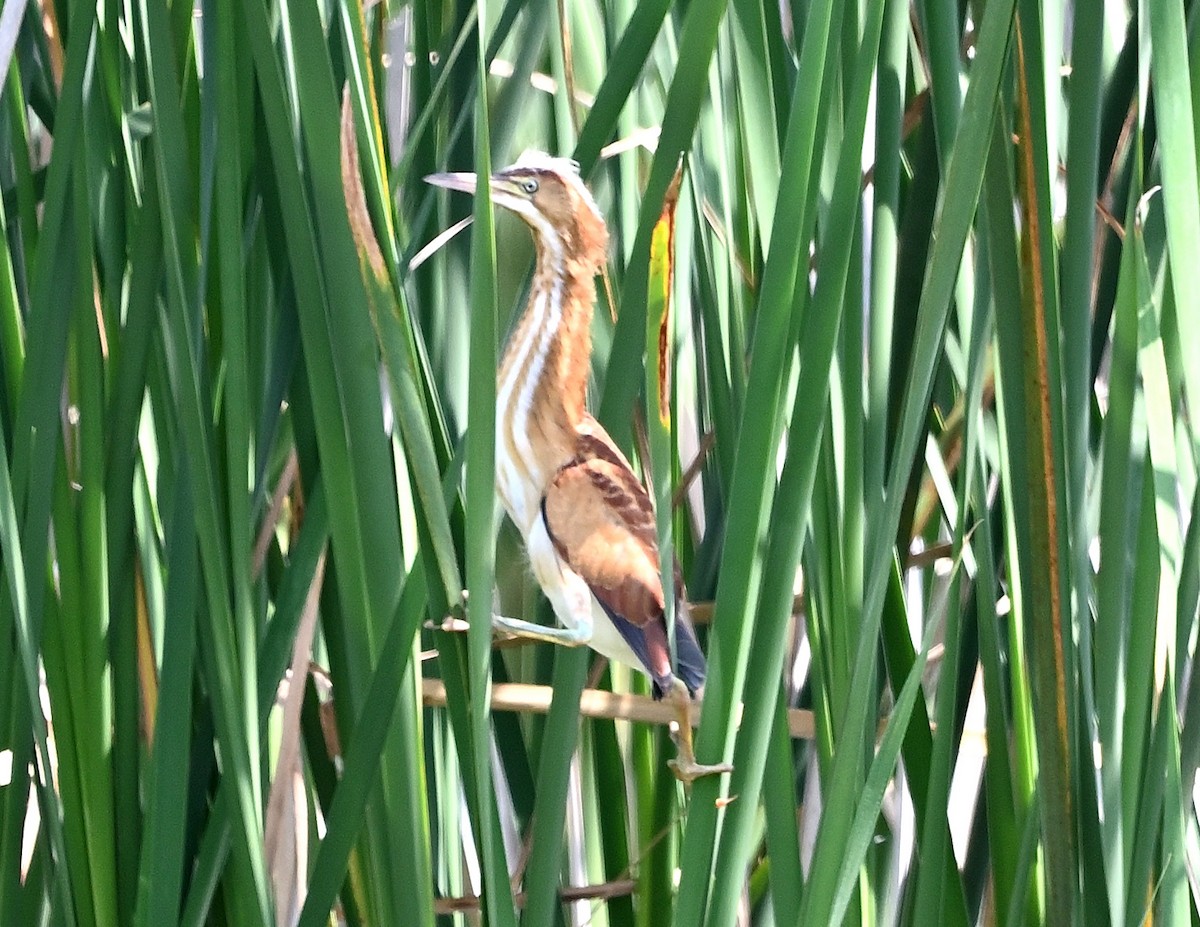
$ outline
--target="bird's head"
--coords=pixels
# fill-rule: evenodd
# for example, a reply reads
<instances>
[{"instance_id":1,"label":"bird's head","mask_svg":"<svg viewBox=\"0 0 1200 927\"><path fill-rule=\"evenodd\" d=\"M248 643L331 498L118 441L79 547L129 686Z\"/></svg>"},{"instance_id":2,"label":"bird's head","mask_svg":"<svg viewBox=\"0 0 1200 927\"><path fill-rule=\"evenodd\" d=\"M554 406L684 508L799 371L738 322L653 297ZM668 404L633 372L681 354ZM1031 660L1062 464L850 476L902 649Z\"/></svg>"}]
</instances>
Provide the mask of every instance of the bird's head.
<instances>
[{"instance_id":1,"label":"bird's head","mask_svg":"<svg viewBox=\"0 0 1200 927\"><path fill-rule=\"evenodd\" d=\"M541 152L526 151L514 164L490 175L488 189L493 202L519 215L532 228L539 249L553 259L565 262L576 262L590 273L596 272L606 259L607 232L604 220L591 194L580 177L578 165L570 159L553 157ZM473 173L443 173L426 176L425 181L437 186L472 193L478 190L478 176Z\"/></svg>"}]
</instances>

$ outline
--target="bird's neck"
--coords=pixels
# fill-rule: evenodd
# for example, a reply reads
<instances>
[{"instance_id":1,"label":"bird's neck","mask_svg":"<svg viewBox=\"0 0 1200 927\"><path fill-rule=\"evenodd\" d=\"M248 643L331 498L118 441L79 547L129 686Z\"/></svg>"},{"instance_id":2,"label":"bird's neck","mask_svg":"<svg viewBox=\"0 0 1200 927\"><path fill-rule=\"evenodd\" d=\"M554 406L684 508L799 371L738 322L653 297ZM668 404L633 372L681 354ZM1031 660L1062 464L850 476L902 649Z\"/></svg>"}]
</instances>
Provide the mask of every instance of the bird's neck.
<instances>
[{"instance_id":1,"label":"bird's neck","mask_svg":"<svg viewBox=\"0 0 1200 927\"><path fill-rule=\"evenodd\" d=\"M578 428L584 416L591 347L590 328L595 298L593 266L564 252L563 248L540 247L536 270L528 303L504 354L498 379L498 451L502 494L505 465L513 469L539 499L558 468L573 458Z\"/></svg>"}]
</instances>

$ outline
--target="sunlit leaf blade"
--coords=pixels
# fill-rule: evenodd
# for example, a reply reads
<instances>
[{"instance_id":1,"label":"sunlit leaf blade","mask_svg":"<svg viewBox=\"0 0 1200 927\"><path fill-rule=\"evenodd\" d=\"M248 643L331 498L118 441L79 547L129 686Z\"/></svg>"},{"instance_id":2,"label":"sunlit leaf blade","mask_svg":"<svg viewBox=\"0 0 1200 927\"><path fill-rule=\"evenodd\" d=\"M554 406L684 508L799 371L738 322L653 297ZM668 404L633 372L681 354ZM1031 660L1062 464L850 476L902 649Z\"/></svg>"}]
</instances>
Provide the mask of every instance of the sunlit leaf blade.
<instances>
[{"instance_id":1,"label":"sunlit leaf blade","mask_svg":"<svg viewBox=\"0 0 1200 927\"><path fill-rule=\"evenodd\" d=\"M650 456L650 482L653 492L659 543L660 579L663 589L672 589L675 583L675 549L672 536L674 481L672 477L674 460L673 401L671 371L674 365L675 332L671 304L675 254L675 215L683 174L683 164L680 162L664 197L661 212L651 235L649 263L649 286L647 298L646 423ZM673 654L676 596L664 595L664 617Z\"/></svg>"},{"instance_id":2,"label":"sunlit leaf blade","mask_svg":"<svg viewBox=\"0 0 1200 927\"><path fill-rule=\"evenodd\" d=\"M1092 925L1196 922L1200 839L1193 798L1200 753L1200 686L1193 685L1200 596L1200 312L1196 11L1182 0L772 3L759 0L506 0L499 4L61 2L7 6L0 29L13 44L0 113L0 753L0 925L575 925ZM642 675L589 649L493 641L492 615L557 621L495 499L496 367L505 331L529 300L531 221L423 183L426 173L499 169L524 148L577 157L612 242L596 292L588 403L654 493L663 582L682 576L708 668L696 754L735 769L684 787L669 773L671 705L656 704ZM687 173L663 212L680 161Z\"/></svg>"},{"instance_id":3,"label":"sunlit leaf blade","mask_svg":"<svg viewBox=\"0 0 1200 927\"><path fill-rule=\"evenodd\" d=\"M1076 902L1077 843L1071 823L1076 798L1073 780L1068 691L1074 691L1066 570L1061 554L1064 548L1063 525L1069 513L1062 491L1061 474L1053 462L1061 458L1062 410L1051 384L1061 380L1056 331L1057 305L1055 284L1047 275L1053 263L1053 242L1048 229L1049 211L1044 193L1049 187L1042 156L1045 140L1040 117L1040 41L1025 30L1022 19L1016 35L1017 96L1015 128L1021 138L1017 158L1017 181L1028 224L1022 243L1021 329L1027 345L1023 367L1026 403L1024 418L1027 457L1017 465L1028 491L1029 554L1025 562L1032 676L1042 797L1043 833L1048 879L1047 915L1054 923L1071 923ZM1033 127L1035 118L1040 130L1035 134Z\"/></svg>"}]
</instances>

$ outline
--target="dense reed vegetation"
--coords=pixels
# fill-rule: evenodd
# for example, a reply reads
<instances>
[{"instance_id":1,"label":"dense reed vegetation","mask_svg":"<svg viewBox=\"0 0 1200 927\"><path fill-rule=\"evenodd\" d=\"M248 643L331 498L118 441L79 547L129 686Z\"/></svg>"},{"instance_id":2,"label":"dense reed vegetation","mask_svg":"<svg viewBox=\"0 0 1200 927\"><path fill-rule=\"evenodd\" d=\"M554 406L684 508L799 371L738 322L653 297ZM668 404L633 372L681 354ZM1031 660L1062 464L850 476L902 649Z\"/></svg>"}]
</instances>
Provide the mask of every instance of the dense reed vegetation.
<instances>
[{"instance_id":1,"label":"dense reed vegetation","mask_svg":"<svg viewBox=\"0 0 1200 927\"><path fill-rule=\"evenodd\" d=\"M1194 685L1200 570L1200 25L1191 0L686 0L361 3L357 0L7 0L0 18L0 222L0 811L0 925L625 925L1191 925L1200 923L1200 839L1193 790L1200 755L1200 686ZM612 244L594 327L592 407L626 452L674 489L674 517L659 519L682 563L711 665L697 751L735 768L684 793L665 765L674 748L641 702L609 704L584 688L647 694L646 682L582 649L492 648L490 613L553 620L496 505L492 479L496 358L528 280L530 237L515 218L423 184L426 173L507 165L527 146L575 157L609 219ZM660 311L665 251L651 262L652 234L681 157L684 169L674 244L671 430L645 446L647 311ZM471 213L469 232L437 239Z\"/></svg>"}]
</instances>

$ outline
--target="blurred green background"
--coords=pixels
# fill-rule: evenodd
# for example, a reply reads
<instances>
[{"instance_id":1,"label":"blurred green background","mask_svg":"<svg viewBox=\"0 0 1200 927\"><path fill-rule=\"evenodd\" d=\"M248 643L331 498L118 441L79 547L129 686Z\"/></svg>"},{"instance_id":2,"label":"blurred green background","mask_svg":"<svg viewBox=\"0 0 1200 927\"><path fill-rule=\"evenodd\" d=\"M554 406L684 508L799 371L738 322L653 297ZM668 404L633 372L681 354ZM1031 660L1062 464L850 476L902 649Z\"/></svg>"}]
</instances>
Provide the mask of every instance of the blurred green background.
<instances>
[{"instance_id":1,"label":"blurred green background","mask_svg":"<svg viewBox=\"0 0 1200 927\"><path fill-rule=\"evenodd\" d=\"M1191 0L686 0L582 0L439 3L342 0L6 0L0 20L0 444L0 925L518 925L1200 925L1200 835L1193 792L1200 755L1200 686L1193 685L1200 581L1200 122L1200 6ZM659 724L578 717L581 687L647 694L646 682L584 650L492 649L489 612L553 620L494 501L492 441L496 359L528 283L532 245L518 220L422 183L425 173L507 165L527 146L575 157L608 218L612 241L594 324L592 408L629 455L682 490L670 524L711 662L698 753L736 768L685 793L665 765L674 750ZM651 231L681 155L685 166L674 251L672 460L640 460ZM487 710L491 683L553 686L550 712ZM428 629L449 615L471 619L467 635ZM446 241L438 234L471 215L471 229Z\"/></svg>"}]
</instances>

